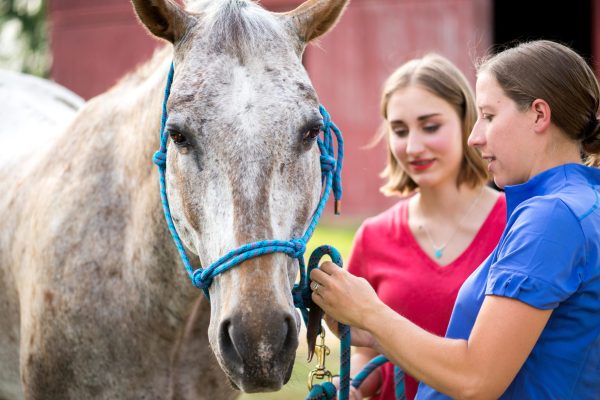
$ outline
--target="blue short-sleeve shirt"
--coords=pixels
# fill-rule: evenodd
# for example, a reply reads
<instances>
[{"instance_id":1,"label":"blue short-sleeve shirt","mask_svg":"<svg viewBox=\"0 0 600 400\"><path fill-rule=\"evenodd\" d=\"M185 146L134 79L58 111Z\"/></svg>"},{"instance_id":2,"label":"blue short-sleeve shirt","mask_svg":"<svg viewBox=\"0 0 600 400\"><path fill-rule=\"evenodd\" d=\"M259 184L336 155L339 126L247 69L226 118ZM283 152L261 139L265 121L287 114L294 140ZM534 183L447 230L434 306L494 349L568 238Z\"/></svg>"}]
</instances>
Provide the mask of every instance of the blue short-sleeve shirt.
<instances>
[{"instance_id":1,"label":"blue short-sleeve shirt","mask_svg":"<svg viewBox=\"0 0 600 400\"><path fill-rule=\"evenodd\" d=\"M447 332L446 338L468 339L485 296L492 295L514 298L539 309L553 309L552 315L528 358L501 399L600 399L600 170L577 164L566 164L543 172L523 184L506 187L507 211L507 225L498 245L491 255L464 283L458 295ZM420 383L417 399L446 399L450 398Z\"/></svg>"}]
</instances>

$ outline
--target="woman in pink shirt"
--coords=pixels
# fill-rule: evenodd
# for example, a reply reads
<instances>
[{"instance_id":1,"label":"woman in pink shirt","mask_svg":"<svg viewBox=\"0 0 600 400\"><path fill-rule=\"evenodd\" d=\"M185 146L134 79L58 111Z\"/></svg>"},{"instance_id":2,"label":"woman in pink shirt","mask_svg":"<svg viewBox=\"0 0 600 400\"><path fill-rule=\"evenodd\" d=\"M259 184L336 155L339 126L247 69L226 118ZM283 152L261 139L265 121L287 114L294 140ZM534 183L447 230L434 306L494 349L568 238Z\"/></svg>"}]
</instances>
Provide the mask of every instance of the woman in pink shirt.
<instances>
[{"instance_id":1,"label":"woman in pink shirt","mask_svg":"<svg viewBox=\"0 0 600 400\"><path fill-rule=\"evenodd\" d=\"M382 190L386 195L398 195L402 198L395 206L364 222L357 233L348 266L349 271L368 280L382 300L394 310L428 331L441 336L445 334L457 293L463 282L489 255L498 242L506 222L506 205L504 195L486 186L488 178L484 164L478 153L467 145L467 139L477 118L473 94L465 77L450 61L438 55L431 54L422 58L409 61L394 72L385 82L381 102L381 112L385 121L380 138L388 143L388 162L382 176L388 179ZM372 374L358 390L353 390L351 398L394 399L393 365L387 364ZM369 348L355 348L352 358L352 375L356 374L377 353ZM407 399L414 398L418 383L407 375L405 381Z\"/></svg>"}]
</instances>

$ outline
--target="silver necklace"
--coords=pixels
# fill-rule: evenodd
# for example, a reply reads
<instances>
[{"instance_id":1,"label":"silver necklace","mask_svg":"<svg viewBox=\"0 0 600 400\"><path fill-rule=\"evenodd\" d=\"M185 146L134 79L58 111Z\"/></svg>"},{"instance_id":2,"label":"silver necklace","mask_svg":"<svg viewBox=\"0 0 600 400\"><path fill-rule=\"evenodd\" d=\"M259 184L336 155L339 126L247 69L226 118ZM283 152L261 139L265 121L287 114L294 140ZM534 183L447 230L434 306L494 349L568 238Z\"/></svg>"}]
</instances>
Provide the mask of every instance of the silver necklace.
<instances>
[{"instance_id":1,"label":"silver necklace","mask_svg":"<svg viewBox=\"0 0 600 400\"><path fill-rule=\"evenodd\" d=\"M430 244L434 250L434 255L438 260L443 256L443 252L454 237L467 216L469 215L481 197L484 190L485 186L483 186L476 198L472 202L468 209L462 217L456 226L454 230L447 240L441 246L437 246L433 240L428 230L424 224L420 225L424 230Z\"/></svg>"}]
</instances>

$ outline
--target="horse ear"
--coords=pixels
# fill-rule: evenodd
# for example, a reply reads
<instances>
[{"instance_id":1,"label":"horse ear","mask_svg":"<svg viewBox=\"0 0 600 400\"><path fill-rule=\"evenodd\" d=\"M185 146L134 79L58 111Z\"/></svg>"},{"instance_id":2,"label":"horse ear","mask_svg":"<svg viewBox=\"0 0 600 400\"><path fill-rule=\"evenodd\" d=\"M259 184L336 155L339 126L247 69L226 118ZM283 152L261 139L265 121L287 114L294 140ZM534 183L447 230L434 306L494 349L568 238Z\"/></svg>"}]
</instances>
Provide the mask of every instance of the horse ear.
<instances>
[{"instance_id":1,"label":"horse ear","mask_svg":"<svg viewBox=\"0 0 600 400\"><path fill-rule=\"evenodd\" d=\"M148 29L155 36L168 40L169 42L174 43L183 36L187 25L188 14L174 2L171 0L131 0L138 16L140 20Z\"/></svg>"},{"instance_id":2,"label":"horse ear","mask_svg":"<svg viewBox=\"0 0 600 400\"><path fill-rule=\"evenodd\" d=\"M350 0L307 0L295 9L285 14L290 17L298 32L301 39L306 43L322 35L331 29L336 23Z\"/></svg>"}]
</instances>

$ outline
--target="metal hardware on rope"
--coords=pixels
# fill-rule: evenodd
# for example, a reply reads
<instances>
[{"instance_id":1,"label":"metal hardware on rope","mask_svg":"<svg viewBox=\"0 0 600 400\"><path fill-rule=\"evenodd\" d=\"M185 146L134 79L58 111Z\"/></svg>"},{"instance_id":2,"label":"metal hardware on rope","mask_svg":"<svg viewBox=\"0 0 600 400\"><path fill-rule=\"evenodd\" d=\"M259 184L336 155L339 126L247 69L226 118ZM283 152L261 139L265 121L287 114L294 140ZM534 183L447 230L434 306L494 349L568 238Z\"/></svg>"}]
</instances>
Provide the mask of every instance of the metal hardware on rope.
<instances>
[{"instance_id":1,"label":"metal hardware on rope","mask_svg":"<svg viewBox=\"0 0 600 400\"><path fill-rule=\"evenodd\" d=\"M294 286L293 295L295 304L301 311L305 324L308 324L308 314L306 309L314 305L311 296L311 291L309 285L309 278L311 271L319 266L319 263L323 256L328 255L334 264L342 267L343 263L340 253L333 246L323 245L314 250L309 259L306 277L301 276L301 283ZM338 396L338 400L348 400L350 388L350 345L351 339L349 326L340 323L338 327L340 338L340 384ZM329 400L335 398L335 386L330 382L325 382L321 384L313 385L308 396L305 400ZM330 395L331 391L330 386L334 387L333 395ZM306 282L303 286L302 282Z\"/></svg>"},{"instance_id":2,"label":"metal hardware on rope","mask_svg":"<svg viewBox=\"0 0 600 400\"><path fill-rule=\"evenodd\" d=\"M326 369L326 358L330 353L330 349L326 346L325 341L325 330L321 328L320 339L320 344L315 346L315 353L317 357L317 364L315 369L311 370L308 377L308 389L311 390L313 386L314 379L322 380L326 379L331 383L333 376L330 371Z\"/></svg>"}]
</instances>

